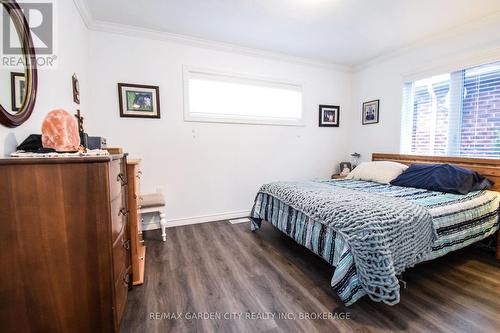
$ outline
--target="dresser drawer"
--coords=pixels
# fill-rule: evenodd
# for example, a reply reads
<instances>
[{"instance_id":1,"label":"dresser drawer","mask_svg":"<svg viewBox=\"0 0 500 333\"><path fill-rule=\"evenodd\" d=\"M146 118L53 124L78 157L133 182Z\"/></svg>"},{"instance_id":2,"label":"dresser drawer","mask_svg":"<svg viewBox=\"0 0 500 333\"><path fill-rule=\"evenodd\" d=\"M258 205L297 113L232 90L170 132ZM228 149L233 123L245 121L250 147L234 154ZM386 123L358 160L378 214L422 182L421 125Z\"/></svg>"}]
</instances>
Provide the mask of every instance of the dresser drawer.
<instances>
[{"instance_id":1,"label":"dresser drawer","mask_svg":"<svg viewBox=\"0 0 500 333\"><path fill-rule=\"evenodd\" d=\"M119 236L116 242L113 246L113 273L115 282L121 279L123 282L123 272L128 268L129 264L129 257L128 259L130 248L130 242L128 237L128 233L125 233L125 229Z\"/></svg>"},{"instance_id":2,"label":"dresser drawer","mask_svg":"<svg viewBox=\"0 0 500 333\"><path fill-rule=\"evenodd\" d=\"M137 231L139 235L141 235L140 241L141 240L142 242L142 224L143 220L142 215L139 207L137 210Z\"/></svg>"},{"instance_id":3,"label":"dresser drawer","mask_svg":"<svg viewBox=\"0 0 500 333\"><path fill-rule=\"evenodd\" d=\"M110 194L110 198L112 201L117 198L122 196L123 188L127 183L126 174L123 168L121 159L119 160L115 160L111 162L110 161L109 170Z\"/></svg>"},{"instance_id":4,"label":"dresser drawer","mask_svg":"<svg viewBox=\"0 0 500 333\"><path fill-rule=\"evenodd\" d=\"M140 210L141 201L140 190L140 179L142 175L142 173L140 170L136 169L135 168L136 172L133 179L134 179L134 187L133 185L134 191L134 196L136 200L137 206Z\"/></svg>"},{"instance_id":5,"label":"dresser drawer","mask_svg":"<svg viewBox=\"0 0 500 333\"><path fill-rule=\"evenodd\" d=\"M113 244L117 239L119 235L123 232L127 219L128 211L127 213L126 205L123 198L120 196L111 201L111 215L112 237Z\"/></svg>"},{"instance_id":6,"label":"dresser drawer","mask_svg":"<svg viewBox=\"0 0 500 333\"><path fill-rule=\"evenodd\" d=\"M115 322L116 332L120 332L119 331L120 322L124 312L127 299L128 289L131 284L130 267L122 271L115 282L114 289L115 296L114 300Z\"/></svg>"}]
</instances>

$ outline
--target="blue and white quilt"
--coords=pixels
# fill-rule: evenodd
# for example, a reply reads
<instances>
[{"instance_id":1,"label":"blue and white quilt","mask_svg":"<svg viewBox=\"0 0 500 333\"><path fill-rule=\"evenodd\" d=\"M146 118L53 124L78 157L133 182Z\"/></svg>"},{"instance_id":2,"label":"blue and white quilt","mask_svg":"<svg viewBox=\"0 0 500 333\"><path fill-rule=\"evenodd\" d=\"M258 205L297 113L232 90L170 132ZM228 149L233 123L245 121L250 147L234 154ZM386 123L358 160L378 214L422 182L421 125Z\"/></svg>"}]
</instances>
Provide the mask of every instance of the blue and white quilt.
<instances>
[{"instance_id":1,"label":"blue and white quilt","mask_svg":"<svg viewBox=\"0 0 500 333\"><path fill-rule=\"evenodd\" d=\"M331 186L331 191L337 193L339 188L354 191L369 193L383 201L385 196L386 200L398 199L424 208L431 217L434 230L437 237L433 238L430 251L419 258L418 262L430 260L466 246L492 235L499 229L499 213L500 193L491 191L482 191L472 192L467 195L460 195L429 191L428 190L385 185L371 182L351 180L325 180L327 181L305 182L303 186L320 185L324 192ZM345 304L350 305L369 292L360 280L360 275L356 266L352 245L347 241L346 237L323 221L319 221L313 210L298 209L278 193L263 190L258 192L251 215L253 230L259 229L261 220L266 220L293 239L330 263L335 269L331 285ZM351 209L357 205L350 202ZM363 209L363 205L359 205L359 209Z\"/></svg>"}]
</instances>

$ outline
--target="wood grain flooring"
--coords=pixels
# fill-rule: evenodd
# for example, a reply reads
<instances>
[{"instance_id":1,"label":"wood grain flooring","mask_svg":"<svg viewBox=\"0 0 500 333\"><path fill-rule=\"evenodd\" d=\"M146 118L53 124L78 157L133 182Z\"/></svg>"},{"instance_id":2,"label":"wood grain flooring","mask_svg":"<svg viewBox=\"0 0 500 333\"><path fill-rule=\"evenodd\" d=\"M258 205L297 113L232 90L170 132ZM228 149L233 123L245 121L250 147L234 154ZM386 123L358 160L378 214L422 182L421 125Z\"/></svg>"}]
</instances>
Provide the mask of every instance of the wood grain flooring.
<instances>
[{"instance_id":1,"label":"wood grain flooring","mask_svg":"<svg viewBox=\"0 0 500 333\"><path fill-rule=\"evenodd\" d=\"M494 260L494 254L475 247L470 247L430 262L421 264L405 273L404 277L408 285L402 292L400 304L392 307L363 298L351 307L345 308L329 285L333 270L327 263L293 241L266 222L258 232L250 233L248 223L231 225L228 221L167 228L167 243L160 242L160 232L154 231L146 234L147 253L145 283L130 292L126 310L122 323L122 332L486 332L500 332L500 261Z\"/></svg>"}]
</instances>

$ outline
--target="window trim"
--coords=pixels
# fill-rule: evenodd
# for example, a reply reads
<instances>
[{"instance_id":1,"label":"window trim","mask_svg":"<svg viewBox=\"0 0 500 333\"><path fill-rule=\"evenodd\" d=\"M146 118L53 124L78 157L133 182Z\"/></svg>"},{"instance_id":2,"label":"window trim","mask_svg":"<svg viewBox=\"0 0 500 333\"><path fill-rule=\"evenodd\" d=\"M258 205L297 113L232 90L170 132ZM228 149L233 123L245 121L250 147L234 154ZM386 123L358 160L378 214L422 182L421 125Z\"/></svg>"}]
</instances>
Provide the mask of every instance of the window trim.
<instances>
[{"instance_id":1,"label":"window trim","mask_svg":"<svg viewBox=\"0 0 500 333\"><path fill-rule=\"evenodd\" d=\"M305 126L305 121L304 112L305 108L304 89L304 83L285 80L246 74L221 71L185 65L183 65L183 94L184 122L191 122L218 123L241 124L266 125L285 126L297 126L301 127ZM297 119L277 118L273 119L253 116L222 117L212 116L195 116L190 113L189 106L189 80L194 75L199 74L217 77L224 76L245 81L258 81L276 86L282 85L293 86L297 87L302 94L301 111L301 117Z\"/></svg>"}]
</instances>

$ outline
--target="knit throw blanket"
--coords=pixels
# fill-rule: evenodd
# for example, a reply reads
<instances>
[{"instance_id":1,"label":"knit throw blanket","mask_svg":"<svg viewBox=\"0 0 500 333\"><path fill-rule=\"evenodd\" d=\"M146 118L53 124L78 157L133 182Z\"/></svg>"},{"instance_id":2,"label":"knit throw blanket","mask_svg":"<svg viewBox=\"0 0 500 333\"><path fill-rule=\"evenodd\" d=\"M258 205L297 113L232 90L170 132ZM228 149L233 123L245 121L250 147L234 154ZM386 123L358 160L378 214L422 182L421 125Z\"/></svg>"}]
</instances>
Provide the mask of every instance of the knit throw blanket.
<instances>
[{"instance_id":1,"label":"knit throw blanket","mask_svg":"<svg viewBox=\"0 0 500 333\"><path fill-rule=\"evenodd\" d=\"M431 251L431 245L436 238L436 232L432 222L432 218L426 209L418 205L401 199L334 186L319 182L276 182L261 186L259 192L267 194L300 211L316 221L326 225L342 235L348 243L351 248L360 282L371 299L393 305L399 303L400 293L400 288L397 276L407 268L412 267ZM251 217L258 217L255 206Z\"/></svg>"}]
</instances>

